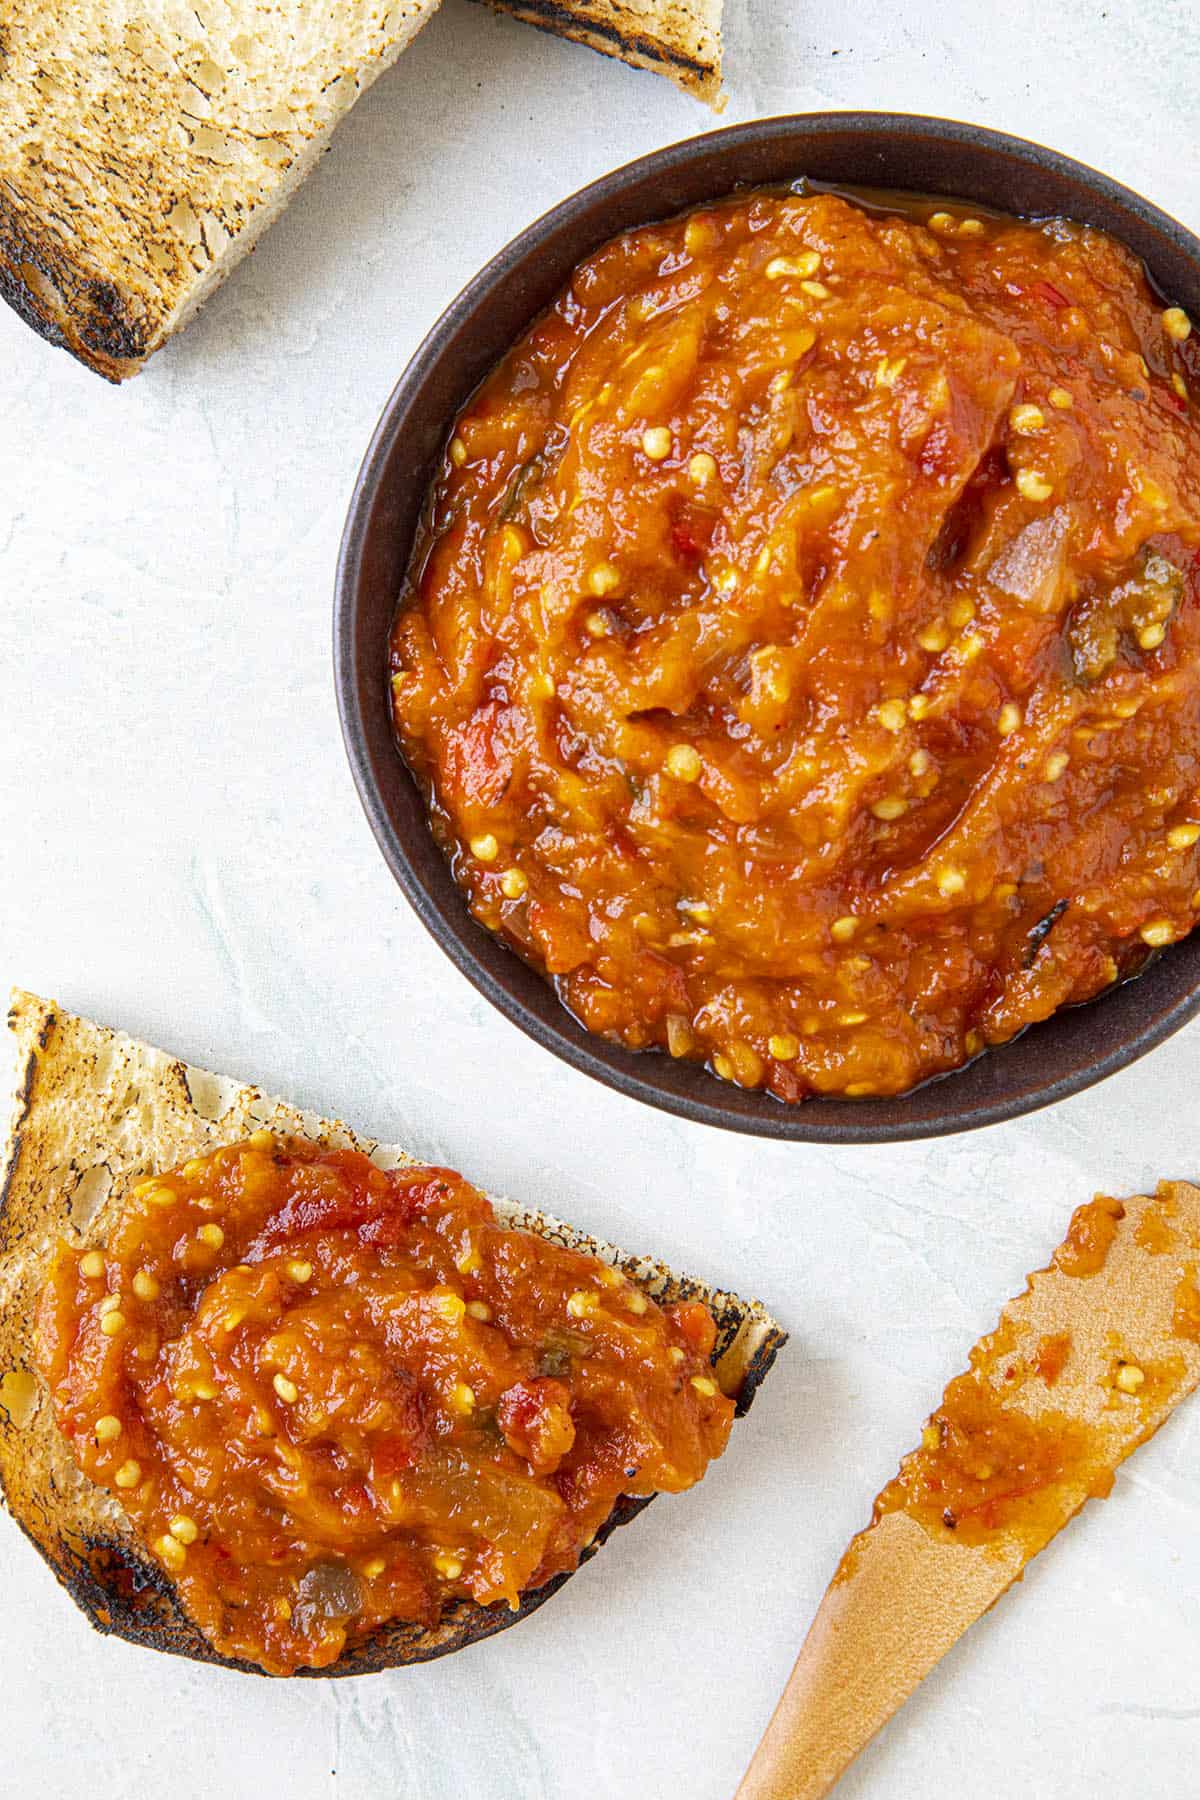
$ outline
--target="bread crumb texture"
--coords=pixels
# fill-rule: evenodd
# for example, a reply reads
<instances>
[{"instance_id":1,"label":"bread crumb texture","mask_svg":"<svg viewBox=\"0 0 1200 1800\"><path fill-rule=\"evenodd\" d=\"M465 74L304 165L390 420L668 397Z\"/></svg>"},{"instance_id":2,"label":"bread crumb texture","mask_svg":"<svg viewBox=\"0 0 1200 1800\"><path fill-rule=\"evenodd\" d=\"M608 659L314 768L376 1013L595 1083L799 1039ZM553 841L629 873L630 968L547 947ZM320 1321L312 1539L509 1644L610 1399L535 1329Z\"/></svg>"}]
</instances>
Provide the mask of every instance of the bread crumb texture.
<instances>
[{"instance_id":1,"label":"bread crumb texture","mask_svg":"<svg viewBox=\"0 0 1200 1800\"><path fill-rule=\"evenodd\" d=\"M438 0L372 0L330 7L313 0L200 0L196 7L172 0L146 5L77 5L68 0L10 0L0 11L0 292L36 330L112 380L128 376L195 310L276 215L313 165L337 123L436 10Z\"/></svg>"}]
</instances>

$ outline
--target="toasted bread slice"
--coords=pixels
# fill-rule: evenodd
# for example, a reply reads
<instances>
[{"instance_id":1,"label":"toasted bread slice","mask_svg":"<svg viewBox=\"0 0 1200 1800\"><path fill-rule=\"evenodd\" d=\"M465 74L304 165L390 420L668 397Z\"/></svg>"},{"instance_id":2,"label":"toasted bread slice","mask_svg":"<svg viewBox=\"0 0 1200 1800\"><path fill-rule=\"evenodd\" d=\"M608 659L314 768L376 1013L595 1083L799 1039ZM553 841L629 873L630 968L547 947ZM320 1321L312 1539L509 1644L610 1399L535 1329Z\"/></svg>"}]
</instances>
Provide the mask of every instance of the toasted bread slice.
<instances>
[{"instance_id":1,"label":"toasted bread slice","mask_svg":"<svg viewBox=\"0 0 1200 1800\"><path fill-rule=\"evenodd\" d=\"M337 124L435 11L440 0L338 0L327 8L305 0L243 0L201 13L177 0L130 14L127 8L53 0L9 0L0 13L0 294L35 331L113 382L125 379L190 318L285 206L327 145ZM719 0L497 0L513 15L665 75L714 104L720 95Z\"/></svg>"},{"instance_id":2,"label":"toasted bread slice","mask_svg":"<svg viewBox=\"0 0 1200 1800\"><path fill-rule=\"evenodd\" d=\"M487 0L494 8L639 67L665 75L684 90L718 109L723 105L721 70L721 0Z\"/></svg>"},{"instance_id":3,"label":"toasted bread slice","mask_svg":"<svg viewBox=\"0 0 1200 1800\"><path fill-rule=\"evenodd\" d=\"M127 377L197 309L286 204L325 148L335 126L377 76L393 62L436 8L439 0L340 0L326 8L304 0L242 0L200 13L176 0L152 8L72 4L72 0L8 0L0 12L0 293L34 329L113 381Z\"/></svg>"},{"instance_id":4,"label":"toasted bread slice","mask_svg":"<svg viewBox=\"0 0 1200 1800\"><path fill-rule=\"evenodd\" d=\"M1152 1436L1200 1380L1200 1187L1164 1181L1155 1194L1112 1203L1103 1197L1078 1210L1051 1266L1032 1275L1024 1293L1005 1306L999 1325L970 1352L970 1373L951 1383L921 1442L875 1502L873 1522L851 1542L817 1613L781 1701L739 1790L737 1800L822 1800L861 1750L972 1623L1000 1599L1034 1557L1092 1497L1107 1495L1118 1464ZM942 1476L957 1469L966 1480L948 1484Z\"/></svg>"},{"instance_id":5,"label":"toasted bread slice","mask_svg":"<svg viewBox=\"0 0 1200 1800\"><path fill-rule=\"evenodd\" d=\"M0 1188L0 1491L12 1514L96 1628L152 1648L262 1673L218 1655L183 1613L166 1578L143 1554L118 1504L81 1474L54 1423L51 1405L34 1370L31 1340L36 1300L57 1238L83 1245L103 1243L127 1190L139 1179L263 1127L364 1150L383 1168L411 1160L403 1151L360 1138L337 1121L322 1119L64 1011L19 990L12 997L9 1022L17 1043L17 1087ZM493 1199L500 1220L604 1258L664 1303L699 1297L711 1308L719 1326L713 1360L718 1382L744 1414L786 1336L761 1307L593 1240L556 1219ZM402 1622L349 1649L333 1667L300 1674L351 1675L427 1660L503 1630L541 1605L569 1577L561 1576L525 1596L518 1612L458 1601L432 1630ZM597 1545L649 1503L644 1499L623 1500L597 1536Z\"/></svg>"}]
</instances>

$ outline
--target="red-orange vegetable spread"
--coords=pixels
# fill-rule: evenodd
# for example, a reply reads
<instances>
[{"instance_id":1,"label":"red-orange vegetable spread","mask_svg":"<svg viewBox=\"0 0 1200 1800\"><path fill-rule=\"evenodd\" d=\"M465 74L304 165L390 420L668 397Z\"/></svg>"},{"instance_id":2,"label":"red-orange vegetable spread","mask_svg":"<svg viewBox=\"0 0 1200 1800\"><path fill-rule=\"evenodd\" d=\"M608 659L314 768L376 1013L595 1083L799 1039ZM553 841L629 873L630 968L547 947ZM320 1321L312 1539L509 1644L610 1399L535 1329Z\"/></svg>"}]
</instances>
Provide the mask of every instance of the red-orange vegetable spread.
<instances>
[{"instance_id":1,"label":"red-orange vegetable spread","mask_svg":"<svg viewBox=\"0 0 1200 1800\"><path fill-rule=\"evenodd\" d=\"M949 1532L962 1544L988 1544L1002 1532L1026 1542L1030 1555L1042 1547L1062 1525L1061 1486L1081 1470L1093 1470L1091 1493L1102 1497L1111 1490L1112 1474L1100 1458L1093 1432L1085 1425L1051 1410L1034 1419L1010 1404L991 1385L985 1359L977 1345L970 1370L949 1382L937 1412L926 1426L921 1446L906 1456L896 1477L875 1499L874 1519L901 1509L936 1533ZM1051 1373L1035 1361L1031 1369L1050 1387L1061 1372L1061 1360ZM1069 1336L1060 1354L1063 1362L1070 1353Z\"/></svg>"},{"instance_id":2,"label":"red-orange vegetable spread","mask_svg":"<svg viewBox=\"0 0 1200 1800\"><path fill-rule=\"evenodd\" d=\"M1020 1544L1024 1558L1038 1553L1086 1497L1108 1495L1118 1463L1146 1438L1194 1384L1196 1373L1182 1347L1200 1340L1200 1301L1193 1264L1157 1270L1145 1266L1190 1246L1195 1190L1163 1182L1153 1198L1138 1197L1128 1203L1101 1194L1077 1208L1049 1269L1032 1276L1025 1293L1007 1306L998 1325L971 1349L968 1370L950 1381L915 1450L905 1457L896 1476L875 1499L874 1520L902 1510L935 1536L968 1545ZM1130 1337L1147 1347L1163 1336L1178 1342L1152 1356L1126 1347ZM846 1572L852 1572L856 1553L852 1545Z\"/></svg>"},{"instance_id":3,"label":"red-orange vegetable spread","mask_svg":"<svg viewBox=\"0 0 1200 1800\"><path fill-rule=\"evenodd\" d=\"M391 647L395 724L474 913L553 979L564 1002L596 1033L708 1062L722 1076L786 1099L899 1091L1114 983L1193 928L1200 905L1200 370L1187 316L1156 299L1133 256L1101 233L1058 221L1033 225L919 201L889 213L826 194L759 193L624 235L594 254L457 419L417 544Z\"/></svg>"},{"instance_id":4,"label":"red-orange vegetable spread","mask_svg":"<svg viewBox=\"0 0 1200 1800\"><path fill-rule=\"evenodd\" d=\"M261 1133L138 1185L103 1251L59 1247L40 1303L39 1365L52 1390L57 1421L85 1473L116 1496L198 1627L219 1651L280 1673L333 1663L345 1645L392 1619L434 1623L451 1599L509 1604L574 1565L620 1497L688 1488L725 1446L734 1407L713 1380L714 1319L699 1302L662 1307L601 1260L498 1224L488 1200L453 1172L414 1165L384 1174L364 1154Z\"/></svg>"}]
</instances>

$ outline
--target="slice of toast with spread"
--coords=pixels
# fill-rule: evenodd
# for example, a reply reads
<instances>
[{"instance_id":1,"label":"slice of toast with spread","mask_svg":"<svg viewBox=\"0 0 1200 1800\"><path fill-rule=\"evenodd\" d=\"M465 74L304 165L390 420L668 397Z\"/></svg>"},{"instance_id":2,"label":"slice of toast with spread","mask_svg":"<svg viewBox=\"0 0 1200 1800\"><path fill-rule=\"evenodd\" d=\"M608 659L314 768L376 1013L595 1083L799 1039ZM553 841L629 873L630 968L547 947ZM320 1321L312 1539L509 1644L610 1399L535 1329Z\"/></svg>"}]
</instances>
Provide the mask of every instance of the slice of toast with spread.
<instances>
[{"instance_id":1,"label":"slice of toast with spread","mask_svg":"<svg viewBox=\"0 0 1200 1800\"><path fill-rule=\"evenodd\" d=\"M321 1119L60 1009L52 1003L18 991L12 997L9 1023L16 1040L17 1087L0 1180L0 1492L12 1515L95 1626L138 1644L208 1662L225 1662L183 1612L164 1572L148 1559L117 1502L82 1475L54 1421L50 1400L34 1368L35 1304L58 1240L92 1248L104 1242L127 1194L140 1179L264 1128L365 1151L384 1169L410 1161L405 1152L361 1138L337 1121ZM786 1336L762 1307L601 1243L550 1217L493 1199L500 1221L605 1259L662 1304L698 1298L712 1310L718 1328L712 1359L717 1382L744 1413ZM346 1676L431 1659L502 1630L541 1605L569 1576L559 1576L524 1597L518 1611L456 1600L433 1628L398 1621L348 1649L329 1669L300 1671ZM596 1547L649 1503L645 1498L624 1498L597 1534Z\"/></svg>"}]
</instances>

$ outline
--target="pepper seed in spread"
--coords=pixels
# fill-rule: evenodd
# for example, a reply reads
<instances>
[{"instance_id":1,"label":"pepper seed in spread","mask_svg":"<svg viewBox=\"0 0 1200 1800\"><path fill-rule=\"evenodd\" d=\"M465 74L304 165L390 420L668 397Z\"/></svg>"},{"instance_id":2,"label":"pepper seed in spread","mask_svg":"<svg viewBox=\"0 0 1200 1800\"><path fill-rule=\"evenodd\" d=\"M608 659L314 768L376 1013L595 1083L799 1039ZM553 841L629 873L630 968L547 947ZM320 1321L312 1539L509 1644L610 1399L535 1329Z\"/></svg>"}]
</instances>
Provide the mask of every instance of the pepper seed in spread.
<instances>
[{"instance_id":1,"label":"pepper seed in spread","mask_svg":"<svg viewBox=\"0 0 1200 1800\"><path fill-rule=\"evenodd\" d=\"M185 1611L218 1651L280 1674L333 1664L345 1646L396 1619L432 1626L453 1600L510 1605L575 1564L621 1496L687 1489L725 1447L734 1409L711 1376L714 1318L698 1301L663 1307L602 1260L498 1223L489 1201L453 1172L414 1165L383 1173L363 1154L263 1132L138 1184L103 1250L59 1246L38 1307L38 1360L60 1427L85 1475L115 1495L151 1556L170 1577Z\"/></svg>"},{"instance_id":2,"label":"pepper seed in spread","mask_svg":"<svg viewBox=\"0 0 1200 1800\"><path fill-rule=\"evenodd\" d=\"M1200 362L1187 316L1155 296L1133 255L1101 233L1063 221L1032 223L916 201L863 205L831 194L760 192L625 234L597 251L460 413L422 524L391 642L395 726L442 845L477 917L546 975L585 1026L615 1041L702 1061L723 1078L791 1100L899 1092L1114 984L1193 928L1200 905Z\"/></svg>"}]
</instances>

